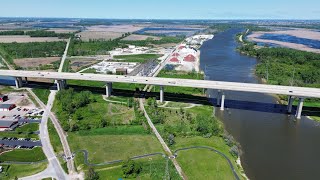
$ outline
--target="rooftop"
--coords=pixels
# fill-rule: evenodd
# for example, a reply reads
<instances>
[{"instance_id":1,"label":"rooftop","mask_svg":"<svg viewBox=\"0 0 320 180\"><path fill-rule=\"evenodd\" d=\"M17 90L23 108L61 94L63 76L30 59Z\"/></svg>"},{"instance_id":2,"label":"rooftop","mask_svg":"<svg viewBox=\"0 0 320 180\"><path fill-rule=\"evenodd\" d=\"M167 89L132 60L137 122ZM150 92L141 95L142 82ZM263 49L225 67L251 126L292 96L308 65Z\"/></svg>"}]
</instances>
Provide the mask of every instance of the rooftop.
<instances>
[{"instance_id":1,"label":"rooftop","mask_svg":"<svg viewBox=\"0 0 320 180\"><path fill-rule=\"evenodd\" d=\"M0 108L3 108L7 109L13 106L16 106L13 104L0 104Z\"/></svg>"},{"instance_id":2,"label":"rooftop","mask_svg":"<svg viewBox=\"0 0 320 180\"><path fill-rule=\"evenodd\" d=\"M184 58L184 61L190 62L194 62L196 60L195 56L194 56L190 54Z\"/></svg>"},{"instance_id":3,"label":"rooftop","mask_svg":"<svg viewBox=\"0 0 320 180\"><path fill-rule=\"evenodd\" d=\"M18 123L18 121L6 120L0 120L0 128L8 128L17 123Z\"/></svg>"}]
</instances>

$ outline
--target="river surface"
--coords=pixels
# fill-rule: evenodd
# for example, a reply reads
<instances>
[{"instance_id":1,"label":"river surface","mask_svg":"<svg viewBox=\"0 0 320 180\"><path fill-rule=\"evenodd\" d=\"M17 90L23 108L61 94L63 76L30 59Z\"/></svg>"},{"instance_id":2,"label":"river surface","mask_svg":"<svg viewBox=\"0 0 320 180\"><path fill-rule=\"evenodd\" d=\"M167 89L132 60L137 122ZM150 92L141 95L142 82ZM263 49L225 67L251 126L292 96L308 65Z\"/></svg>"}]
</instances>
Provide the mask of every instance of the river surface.
<instances>
[{"instance_id":1,"label":"river surface","mask_svg":"<svg viewBox=\"0 0 320 180\"><path fill-rule=\"evenodd\" d=\"M285 114L285 107L277 104L277 100L272 96L265 94L237 92L233 92L227 91L226 93L226 107L225 111L216 110L216 116L220 118L223 122L227 131L240 143L242 151L241 159L243 167L249 179L257 180L261 180L310 179L320 179L320 172L319 168L320 158L320 129L319 124L304 117L300 120L295 120L293 116ZM216 35L212 40L205 42L201 48L201 67L205 72L208 79L222 81L254 83L259 83L259 81L254 75L254 69L257 62L257 59L242 55L236 51L237 44L235 41L235 35L242 31L239 29L232 29ZM209 91L210 97L216 97L216 91Z\"/></svg>"}]
</instances>

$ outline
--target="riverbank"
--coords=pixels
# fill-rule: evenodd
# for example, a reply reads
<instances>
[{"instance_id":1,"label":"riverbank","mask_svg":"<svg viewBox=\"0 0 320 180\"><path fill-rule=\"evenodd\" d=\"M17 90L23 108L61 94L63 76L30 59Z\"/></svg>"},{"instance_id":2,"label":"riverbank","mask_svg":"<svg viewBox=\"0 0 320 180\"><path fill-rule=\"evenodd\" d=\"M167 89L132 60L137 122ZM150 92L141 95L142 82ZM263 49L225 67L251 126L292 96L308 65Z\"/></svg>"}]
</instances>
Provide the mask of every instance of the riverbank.
<instances>
[{"instance_id":1,"label":"riverbank","mask_svg":"<svg viewBox=\"0 0 320 180\"><path fill-rule=\"evenodd\" d=\"M238 41L241 45L237 48L240 53L248 56L257 58L257 55L259 55L258 63L254 70L256 78L258 78L260 83L267 84L284 85L288 86L293 85L311 87L320 87L320 82L316 76L312 73L317 73L317 61L320 56L316 54L291 49L281 48L277 48L257 47L251 41L241 42L239 39ZM315 108L320 106L320 101L317 99L307 99L304 104L305 107ZM288 104L287 97L283 96L274 95L278 103L286 105ZM320 113L314 112L311 116L309 111L307 115L310 119L317 121L320 118L317 118ZM239 38L239 36L245 35L248 33L243 33L235 37ZM314 81L310 81L309 78L314 78ZM297 56L301 58L299 60ZM296 105L297 103L293 104Z\"/></svg>"}]
</instances>

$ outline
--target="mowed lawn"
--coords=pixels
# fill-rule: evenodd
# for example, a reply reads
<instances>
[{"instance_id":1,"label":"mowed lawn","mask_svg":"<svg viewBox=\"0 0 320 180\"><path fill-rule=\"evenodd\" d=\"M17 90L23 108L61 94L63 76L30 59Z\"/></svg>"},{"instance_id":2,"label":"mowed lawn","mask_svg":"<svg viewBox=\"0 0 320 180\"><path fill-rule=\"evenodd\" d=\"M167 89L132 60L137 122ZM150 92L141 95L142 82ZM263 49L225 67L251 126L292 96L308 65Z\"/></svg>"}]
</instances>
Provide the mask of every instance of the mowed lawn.
<instances>
[{"instance_id":1,"label":"mowed lawn","mask_svg":"<svg viewBox=\"0 0 320 180\"><path fill-rule=\"evenodd\" d=\"M0 156L0 160L1 162L5 161L9 161L26 162L35 162L43 160L47 159L46 158L45 154L43 152L41 147L36 147L31 150L17 149L4 153Z\"/></svg>"},{"instance_id":2,"label":"mowed lawn","mask_svg":"<svg viewBox=\"0 0 320 180\"><path fill-rule=\"evenodd\" d=\"M123 160L129 157L151 153L162 152L162 149L160 144L157 140L153 135L142 135L138 134L134 135L133 134L123 135L94 135L82 136L75 133L69 133L68 138L72 151L83 150L87 150L89 153L89 163L100 163L108 161L119 160ZM82 161L78 163L83 163Z\"/></svg>"},{"instance_id":3,"label":"mowed lawn","mask_svg":"<svg viewBox=\"0 0 320 180\"><path fill-rule=\"evenodd\" d=\"M183 170L186 174L189 179L204 179L208 180L210 179L215 180L219 179L220 180L227 180L234 179L234 177L230 168L228 168L229 166L227 162L223 157L216 153L209 150L203 149L191 149L193 150L182 151L178 152L178 156L177 159L181 166Z\"/></svg>"},{"instance_id":4,"label":"mowed lawn","mask_svg":"<svg viewBox=\"0 0 320 180\"><path fill-rule=\"evenodd\" d=\"M0 173L0 179L3 180L11 180L16 178L14 177L20 178L33 175L38 173L46 169L47 167L47 162L42 162L44 163L25 165L2 165L3 169L3 173Z\"/></svg>"},{"instance_id":5,"label":"mowed lawn","mask_svg":"<svg viewBox=\"0 0 320 180\"><path fill-rule=\"evenodd\" d=\"M180 151L178 153L177 160L181 166L185 173L189 179L234 179L234 176L230 167L226 159L220 155L212 151L205 149L190 149L192 150ZM176 144L170 149L175 150L182 148L196 146L206 146L214 148L225 154L231 160L235 170L237 166L235 160L236 160L229 152L229 147L227 146L222 138L214 136L210 138L205 138L197 136L198 137L182 138L180 137L176 138ZM241 177L240 173L237 172L238 176Z\"/></svg>"},{"instance_id":6,"label":"mowed lawn","mask_svg":"<svg viewBox=\"0 0 320 180\"><path fill-rule=\"evenodd\" d=\"M123 174L121 166L121 164L113 166L114 167L108 167L99 169L95 169L95 170L99 175L100 179L121 179L119 178L126 179L138 179L149 180L160 179L164 179L166 172L167 159L164 158L160 156L153 156L155 157L151 157L138 160L134 160L138 163L141 164L142 170L138 177L134 178L123 178ZM170 160L168 160L168 170L170 177L171 180L179 180L181 179L174 166Z\"/></svg>"}]
</instances>

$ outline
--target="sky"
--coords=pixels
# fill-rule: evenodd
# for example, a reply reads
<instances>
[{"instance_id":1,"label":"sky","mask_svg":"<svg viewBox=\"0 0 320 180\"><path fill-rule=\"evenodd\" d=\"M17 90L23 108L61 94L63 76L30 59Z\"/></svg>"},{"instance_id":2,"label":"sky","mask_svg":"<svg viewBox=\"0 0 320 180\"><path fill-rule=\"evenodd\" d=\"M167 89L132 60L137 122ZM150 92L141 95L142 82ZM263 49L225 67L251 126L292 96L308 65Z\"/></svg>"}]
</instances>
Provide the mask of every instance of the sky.
<instances>
[{"instance_id":1,"label":"sky","mask_svg":"<svg viewBox=\"0 0 320 180\"><path fill-rule=\"evenodd\" d=\"M95 18L118 19L320 19L320 0L130 0L43 0L0 0L0 17L55 17L78 18Z\"/></svg>"}]
</instances>

